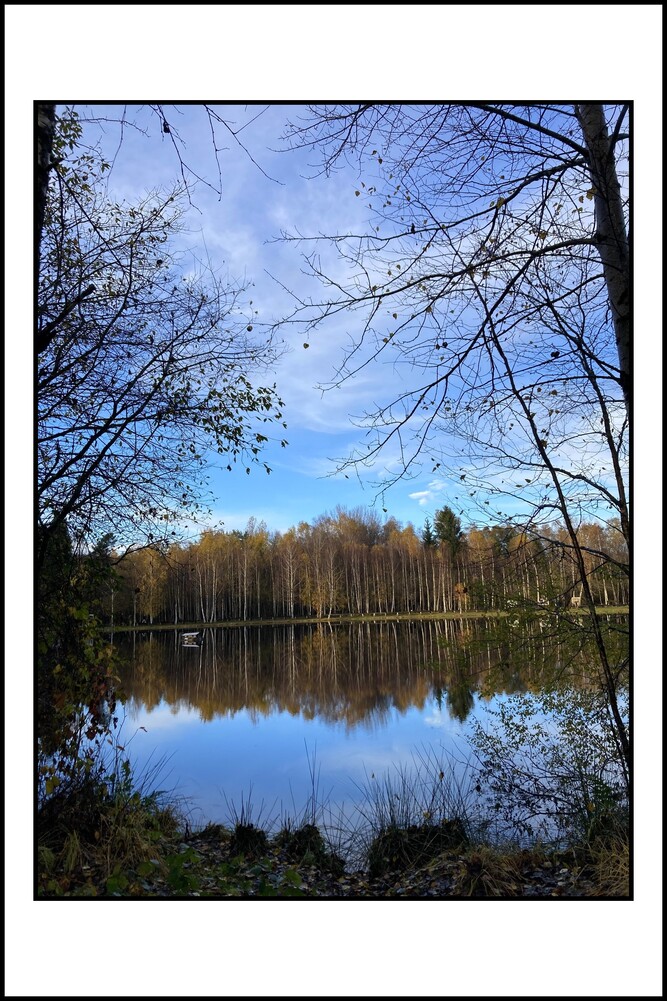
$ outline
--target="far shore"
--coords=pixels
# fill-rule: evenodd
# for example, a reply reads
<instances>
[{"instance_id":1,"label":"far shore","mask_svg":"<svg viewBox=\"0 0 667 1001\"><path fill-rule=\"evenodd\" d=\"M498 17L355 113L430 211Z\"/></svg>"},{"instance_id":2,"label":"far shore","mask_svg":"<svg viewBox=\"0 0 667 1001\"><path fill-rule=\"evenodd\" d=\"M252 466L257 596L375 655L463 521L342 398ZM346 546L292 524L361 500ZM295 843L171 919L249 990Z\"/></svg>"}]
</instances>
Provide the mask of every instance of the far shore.
<instances>
[{"instance_id":1,"label":"far shore","mask_svg":"<svg viewBox=\"0 0 667 1001\"><path fill-rule=\"evenodd\" d=\"M107 623L102 627L105 631L126 632L167 631L192 629L235 628L251 626L304 625L315 624L346 624L350 623L434 620L479 619L505 618L509 616L518 617L526 612L533 616L556 614L554 609L538 606L530 609L479 611L461 611L418 613L372 613L365 615L339 614L322 617L303 617L264 619L230 620L209 622L188 622L161 624L114 625ZM600 615L629 615L629 606L597 606L596 613ZM588 615L588 608L567 608L567 614L574 616Z\"/></svg>"}]
</instances>

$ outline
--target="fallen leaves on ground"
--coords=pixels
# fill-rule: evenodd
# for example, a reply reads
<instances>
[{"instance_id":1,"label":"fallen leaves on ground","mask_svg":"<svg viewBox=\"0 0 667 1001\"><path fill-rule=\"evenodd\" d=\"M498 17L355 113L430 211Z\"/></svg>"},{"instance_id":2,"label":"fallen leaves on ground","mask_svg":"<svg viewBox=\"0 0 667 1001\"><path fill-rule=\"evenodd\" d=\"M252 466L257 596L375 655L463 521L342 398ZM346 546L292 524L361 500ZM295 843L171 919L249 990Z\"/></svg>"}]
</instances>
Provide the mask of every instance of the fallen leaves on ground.
<instances>
[{"instance_id":1,"label":"fallen leaves on ground","mask_svg":"<svg viewBox=\"0 0 667 1001\"><path fill-rule=\"evenodd\" d=\"M578 865L573 854L550 855L528 851L504 855L485 850L443 854L423 868L391 873L373 879L363 870L341 872L335 864L307 852L302 859L296 861L285 845L270 841L261 855L234 855L231 834L220 827L190 836L179 844L165 862L139 865L138 871L101 879L89 870L39 888L41 896L108 896L174 898L299 898L352 899L369 898L426 899L469 898L501 899L522 898L544 899L591 897L599 893L587 872Z\"/></svg>"}]
</instances>

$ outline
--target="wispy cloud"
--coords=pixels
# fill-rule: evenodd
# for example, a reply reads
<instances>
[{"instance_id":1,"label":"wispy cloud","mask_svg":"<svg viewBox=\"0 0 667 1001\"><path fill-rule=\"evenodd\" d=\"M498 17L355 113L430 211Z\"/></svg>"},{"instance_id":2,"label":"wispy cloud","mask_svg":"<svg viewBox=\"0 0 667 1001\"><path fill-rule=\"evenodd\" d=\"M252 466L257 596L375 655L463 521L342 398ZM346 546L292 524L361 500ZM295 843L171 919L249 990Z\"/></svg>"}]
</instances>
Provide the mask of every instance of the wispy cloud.
<instances>
[{"instance_id":1,"label":"wispy cloud","mask_svg":"<svg viewBox=\"0 0 667 1001\"><path fill-rule=\"evenodd\" d=\"M410 493L409 495L410 499L415 500L422 507L430 506L437 503L441 500L443 494L449 487L450 491L452 486L442 479L436 479L429 482L427 489Z\"/></svg>"},{"instance_id":2,"label":"wispy cloud","mask_svg":"<svg viewBox=\"0 0 667 1001\"><path fill-rule=\"evenodd\" d=\"M283 400L289 448L270 445L266 454L274 473L269 481L246 478L243 467L230 475L211 467L212 489L226 527L244 528L250 514L266 520L269 527L282 530L299 520L309 520L336 503L368 504L374 501L380 481L400 477L407 461L410 470L381 502L402 522L446 503L485 515L481 479L498 503L485 507L497 517L501 493L509 493L502 503L512 511L520 509L502 456L488 453L483 470L450 444L462 429L453 422L431 426L435 445L444 466L449 452L452 478L429 479L433 466L413 445L430 414L419 408L381 450L365 458L378 440L371 429L372 417L404 395L421 368L406 369L410 356L394 341L375 356L382 343L382 323L392 324L390 311L376 313L380 344L363 333L363 312L346 310L328 318L325 326L306 329L295 317L278 328L286 350L260 379L275 383ZM355 267L340 256L338 247L317 238L321 233L345 234L365 232L369 212L367 200L354 194L362 187L355 168L347 167L318 178L307 152L276 153L287 117L299 116L300 108L272 106L263 114L257 107L219 106L218 112L237 127L256 118L241 135L259 168L222 128L220 143L221 196L201 182L195 183L179 244L220 275L247 282L254 332L259 341L301 304L316 303L329 291L348 286ZM118 125L107 124L101 140L115 163L108 186L111 193L132 200L157 186L170 187L180 172L172 144L162 133L159 122L146 112L149 136L127 129L120 146ZM217 168L204 108L195 106L168 109L183 141L183 159L201 175L218 183ZM565 429L562 445L557 458L584 472L593 466L593 453ZM348 351L363 342L355 356L358 371L330 389ZM333 281L328 291L309 271L304 254ZM405 416L400 405L383 411L388 423L380 435L392 429L392 421ZM522 452L527 442L505 436L499 444ZM338 465L352 454L361 461L357 468L336 472ZM120 107L90 111L98 117L118 118ZM281 233L313 237L301 243L281 240ZM520 489L529 510L532 486L526 484Z\"/></svg>"}]
</instances>

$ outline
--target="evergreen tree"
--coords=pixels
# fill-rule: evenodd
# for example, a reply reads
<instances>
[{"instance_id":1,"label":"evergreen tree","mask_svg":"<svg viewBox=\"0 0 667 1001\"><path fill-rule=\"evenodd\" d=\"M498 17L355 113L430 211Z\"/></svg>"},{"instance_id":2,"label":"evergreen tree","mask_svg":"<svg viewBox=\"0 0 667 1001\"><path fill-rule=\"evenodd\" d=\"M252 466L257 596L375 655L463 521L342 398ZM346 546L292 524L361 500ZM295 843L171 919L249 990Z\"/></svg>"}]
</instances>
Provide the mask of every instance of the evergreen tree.
<instances>
[{"instance_id":1,"label":"evergreen tree","mask_svg":"<svg viewBox=\"0 0 667 1001\"><path fill-rule=\"evenodd\" d=\"M450 548L452 557L455 557L461 549L464 539L464 534L461 528L461 523L460 518L447 506L436 512L434 522L434 527L436 538L439 543L447 543Z\"/></svg>"},{"instance_id":2,"label":"evergreen tree","mask_svg":"<svg viewBox=\"0 0 667 1001\"><path fill-rule=\"evenodd\" d=\"M431 548L435 547L438 541L434 532L429 518L427 516L422 534L422 540L424 547Z\"/></svg>"}]
</instances>

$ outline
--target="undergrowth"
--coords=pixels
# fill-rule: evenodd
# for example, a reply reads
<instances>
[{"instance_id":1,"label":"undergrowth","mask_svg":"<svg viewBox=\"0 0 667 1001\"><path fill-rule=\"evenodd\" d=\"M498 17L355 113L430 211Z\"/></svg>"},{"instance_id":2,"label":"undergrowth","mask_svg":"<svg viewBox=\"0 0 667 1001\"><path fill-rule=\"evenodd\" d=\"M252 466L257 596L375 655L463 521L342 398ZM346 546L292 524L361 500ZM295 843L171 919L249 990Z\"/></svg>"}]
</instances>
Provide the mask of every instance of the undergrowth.
<instances>
[{"instance_id":1,"label":"undergrowth","mask_svg":"<svg viewBox=\"0 0 667 1001\"><path fill-rule=\"evenodd\" d=\"M445 895L464 897L511 897L525 895L526 880L533 874L555 873L560 863L586 880L586 896L627 897L630 891L630 861L627 814L613 797L597 796L598 812L564 856L561 846L500 837L492 815L480 808L480 771L471 764L440 757L431 747L414 752L412 768L397 768L383 776L367 775L354 807L334 809L320 794L315 758L309 758L312 792L303 808L277 812L253 804L250 792L238 805L227 802L228 822L193 829L185 805L172 794L157 789L165 761L135 777L127 758L115 749L110 762L98 763L72 785L58 787L38 811L37 888L38 896L148 896L297 897L329 894L332 885L341 896L350 872L359 876L350 895L374 895L378 887L446 886Z\"/></svg>"}]
</instances>

